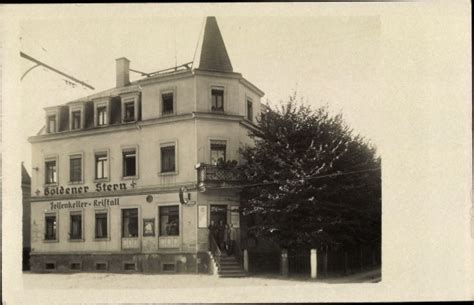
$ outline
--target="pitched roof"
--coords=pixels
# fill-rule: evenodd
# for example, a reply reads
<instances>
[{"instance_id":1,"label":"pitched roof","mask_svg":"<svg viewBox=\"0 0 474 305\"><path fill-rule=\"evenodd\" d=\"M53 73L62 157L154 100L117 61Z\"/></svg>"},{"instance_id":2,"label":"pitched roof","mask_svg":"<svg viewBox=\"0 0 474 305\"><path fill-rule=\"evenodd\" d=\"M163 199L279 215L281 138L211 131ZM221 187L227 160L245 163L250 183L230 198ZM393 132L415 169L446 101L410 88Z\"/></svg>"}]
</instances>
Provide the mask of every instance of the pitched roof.
<instances>
[{"instance_id":1,"label":"pitched roof","mask_svg":"<svg viewBox=\"0 0 474 305\"><path fill-rule=\"evenodd\" d=\"M221 34L215 17L207 17L206 22L202 44L199 65L199 69L203 69L208 70L226 72L233 72L232 64L230 60Z\"/></svg>"}]
</instances>

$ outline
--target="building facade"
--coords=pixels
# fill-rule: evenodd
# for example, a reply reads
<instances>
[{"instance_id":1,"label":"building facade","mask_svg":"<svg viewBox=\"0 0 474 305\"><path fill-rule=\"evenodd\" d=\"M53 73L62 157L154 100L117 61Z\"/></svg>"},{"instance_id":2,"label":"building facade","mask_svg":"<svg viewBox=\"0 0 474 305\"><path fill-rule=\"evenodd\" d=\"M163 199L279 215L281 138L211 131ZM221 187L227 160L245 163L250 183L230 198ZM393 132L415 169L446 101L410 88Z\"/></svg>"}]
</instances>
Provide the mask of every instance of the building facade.
<instances>
[{"instance_id":1,"label":"building facade","mask_svg":"<svg viewBox=\"0 0 474 305\"><path fill-rule=\"evenodd\" d=\"M209 225L212 220L232 224L239 235L239 188L225 188L236 180L216 164L223 161L242 162L238 148L253 141L248 136L249 131L256 128L256 121L260 112L260 100L264 93L238 73L234 72L215 18L207 17L198 62L151 74L135 82L129 82L130 62L125 58L116 59L116 87L75 101L45 109L45 125L37 135L29 138L32 148L31 211L31 271L38 272L103 271L114 272L211 272L212 264L209 249Z\"/></svg>"}]
</instances>

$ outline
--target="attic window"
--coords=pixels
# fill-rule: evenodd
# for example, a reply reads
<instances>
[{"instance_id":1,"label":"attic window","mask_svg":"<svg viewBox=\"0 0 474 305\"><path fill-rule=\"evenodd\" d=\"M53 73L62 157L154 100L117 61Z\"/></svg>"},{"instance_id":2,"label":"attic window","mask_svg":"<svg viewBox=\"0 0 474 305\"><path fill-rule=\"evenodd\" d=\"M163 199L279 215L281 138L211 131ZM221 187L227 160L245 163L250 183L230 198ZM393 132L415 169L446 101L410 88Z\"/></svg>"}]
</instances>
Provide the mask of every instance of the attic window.
<instances>
[{"instance_id":1,"label":"attic window","mask_svg":"<svg viewBox=\"0 0 474 305\"><path fill-rule=\"evenodd\" d=\"M105 106L101 106L103 107L97 107L97 124L98 126L102 126L107 124L107 107Z\"/></svg>"},{"instance_id":2,"label":"attic window","mask_svg":"<svg viewBox=\"0 0 474 305\"><path fill-rule=\"evenodd\" d=\"M222 89L213 89L211 90L212 102L212 108L211 106L212 111L224 111L224 90Z\"/></svg>"},{"instance_id":3,"label":"attic window","mask_svg":"<svg viewBox=\"0 0 474 305\"><path fill-rule=\"evenodd\" d=\"M80 129L81 127L81 111L74 111L71 113L72 119L72 128L73 130Z\"/></svg>"},{"instance_id":4,"label":"attic window","mask_svg":"<svg viewBox=\"0 0 474 305\"><path fill-rule=\"evenodd\" d=\"M124 122L128 122L135 121L135 104L132 100L132 102L128 102L124 104Z\"/></svg>"},{"instance_id":5,"label":"attic window","mask_svg":"<svg viewBox=\"0 0 474 305\"><path fill-rule=\"evenodd\" d=\"M57 131L56 126L56 115L49 115L47 118L47 132L49 133L53 133Z\"/></svg>"},{"instance_id":6,"label":"attic window","mask_svg":"<svg viewBox=\"0 0 474 305\"><path fill-rule=\"evenodd\" d=\"M170 115L174 113L174 99L173 92L162 93L162 115Z\"/></svg>"}]
</instances>

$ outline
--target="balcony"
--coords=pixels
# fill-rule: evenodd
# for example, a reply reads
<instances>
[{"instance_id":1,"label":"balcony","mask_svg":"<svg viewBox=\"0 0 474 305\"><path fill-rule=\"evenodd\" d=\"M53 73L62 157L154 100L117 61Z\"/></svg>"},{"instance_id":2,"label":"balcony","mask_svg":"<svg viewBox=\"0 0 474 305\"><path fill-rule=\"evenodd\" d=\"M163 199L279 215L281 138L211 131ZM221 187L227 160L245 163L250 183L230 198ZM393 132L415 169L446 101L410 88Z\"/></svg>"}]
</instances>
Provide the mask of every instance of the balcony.
<instances>
[{"instance_id":1,"label":"balcony","mask_svg":"<svg viewBox=\"0 0 474 305\"><path fill-rule=\"evenodd\" d=\"M195 166L197 171L198 179L198 187L201 192L203 192L207 189L214 189L234 187L239 187L242 183L243 180L240 174L235 167L225 167L207 164L200 163Z\"/></svg>"}]
</instances>

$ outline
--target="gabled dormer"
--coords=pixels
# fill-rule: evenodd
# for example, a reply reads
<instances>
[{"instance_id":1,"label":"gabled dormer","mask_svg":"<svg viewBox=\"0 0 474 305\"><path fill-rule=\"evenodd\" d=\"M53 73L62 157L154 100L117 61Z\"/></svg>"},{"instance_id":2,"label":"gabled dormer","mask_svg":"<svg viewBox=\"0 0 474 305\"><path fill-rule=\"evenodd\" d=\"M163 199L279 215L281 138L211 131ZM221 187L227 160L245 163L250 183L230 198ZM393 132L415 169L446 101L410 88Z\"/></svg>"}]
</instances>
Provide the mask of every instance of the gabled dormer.
<instances>
[{"instance_id":1,"label":"gabled dormer","mask_svg":"<svg viewBox=\"0 0 474 305\"><path fill-rule=\"evenodd\" d=\"M125 93L120 95L121 107L121 122L124 123L136 122L140 120L140 110L139 96L140 98L139 92L133 92L129 93Z\"/></svg>"},{"instance_id":2,"label":"gabled dormer","mask_svg":"<svg viewBox=\"0 0 474 305\"><path fill-rule=\"evenodd\" d=\"M110 123L110 111L111 113L110 97L103 97L93 100L94 114L94 127L101 127L108 126Z\"/></svg>"},{"instance_id":3,"label":"gabled dormer","mask_svg":"<svg viewBox=\"0 0 474 305\"><path fill-rule=\"evenodd\" d=\"M83 101L76 101L68 104L69 108L69 130L81 130L85 128L85 102Z\"/></svg>"},{"instance_id":4,"label":"gabled dormer","mask_svg":"<svg viewBox=\"0 0 474 305\"><path fill-rule=\"evenodd\" d=\"M44 108L45 112L46 125L45 131L49 134L64 131L68 129L67 123L69 115L67 106L54 106L50 107Z\"/></svg>"}]
</instances>

